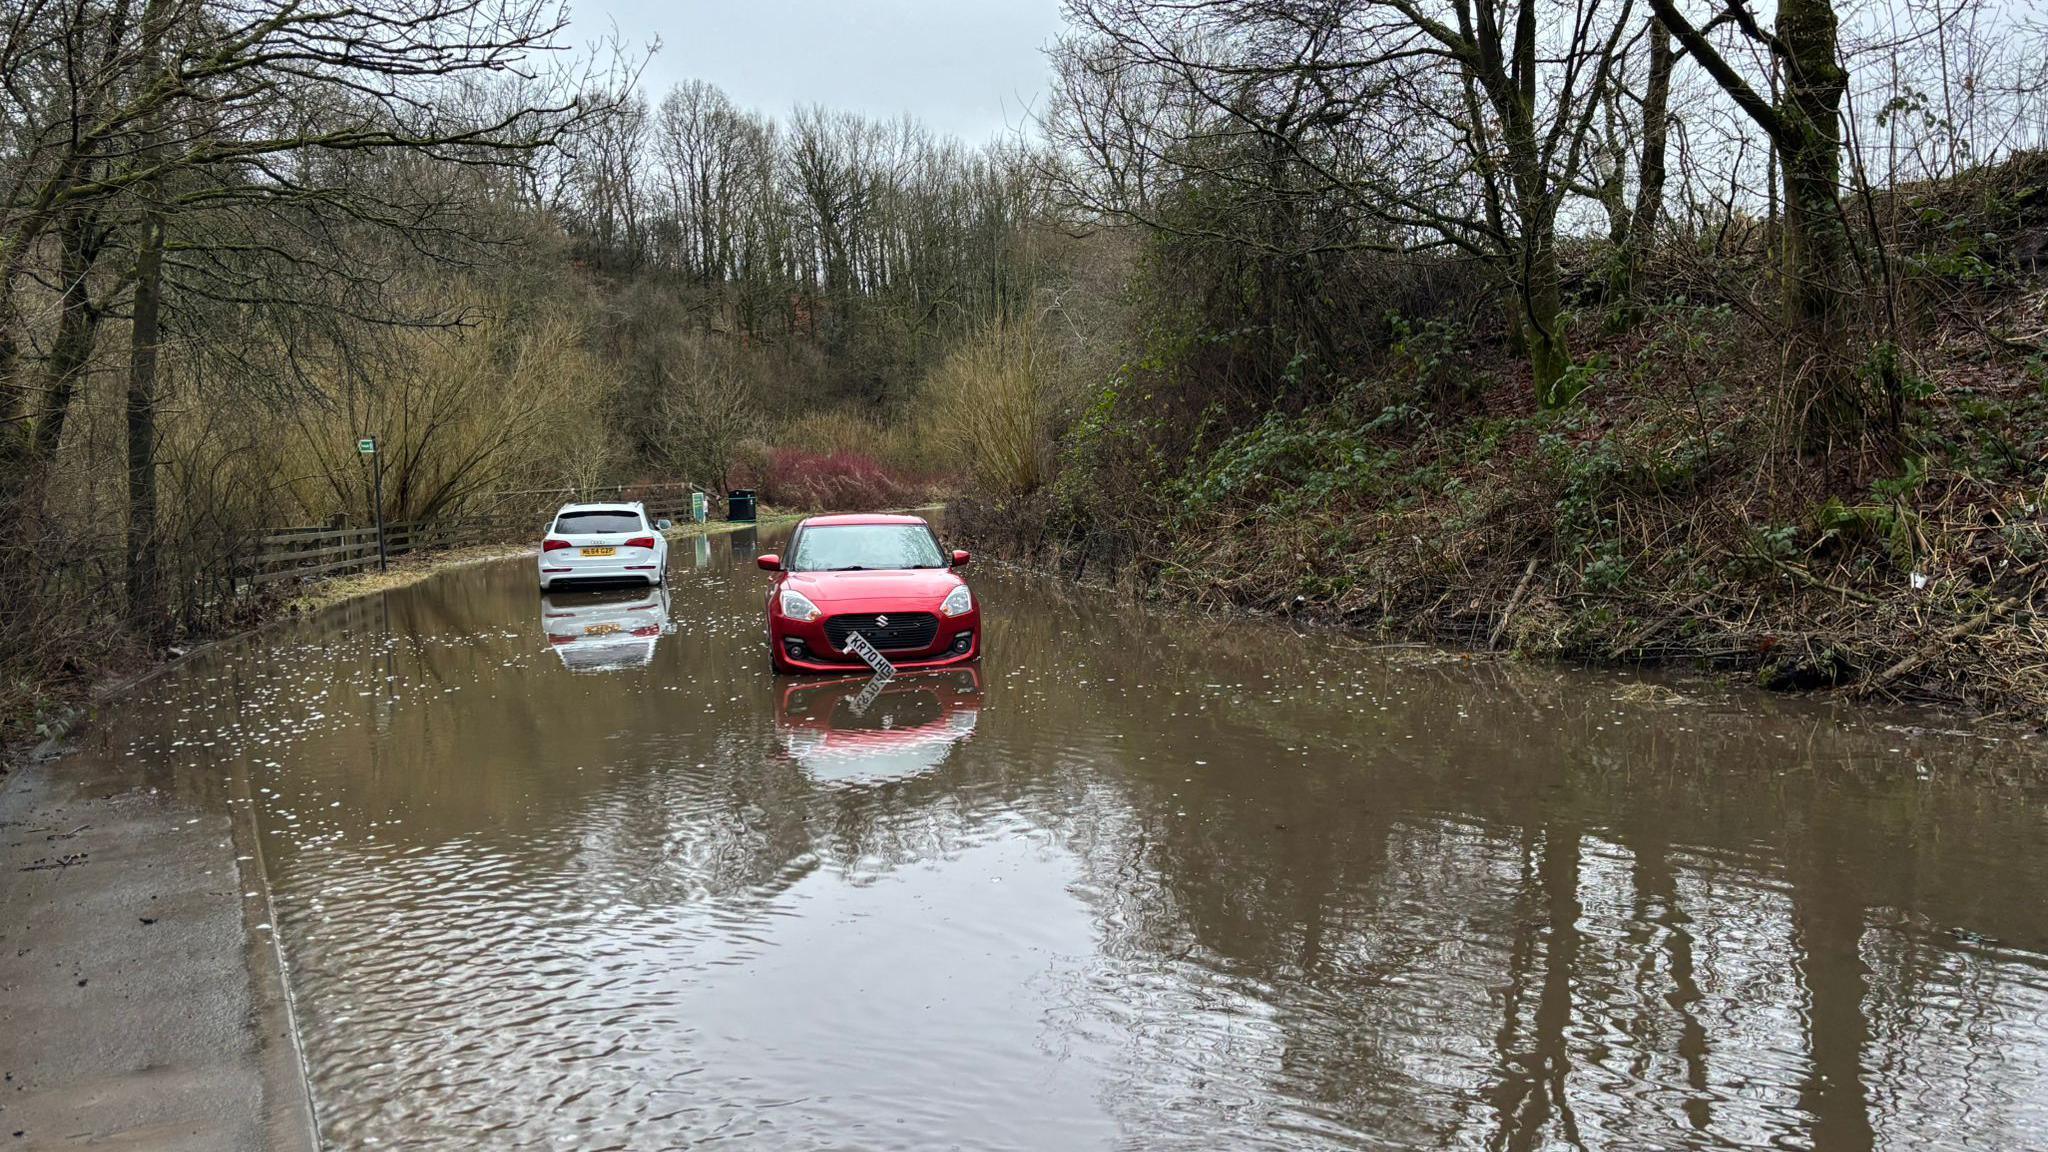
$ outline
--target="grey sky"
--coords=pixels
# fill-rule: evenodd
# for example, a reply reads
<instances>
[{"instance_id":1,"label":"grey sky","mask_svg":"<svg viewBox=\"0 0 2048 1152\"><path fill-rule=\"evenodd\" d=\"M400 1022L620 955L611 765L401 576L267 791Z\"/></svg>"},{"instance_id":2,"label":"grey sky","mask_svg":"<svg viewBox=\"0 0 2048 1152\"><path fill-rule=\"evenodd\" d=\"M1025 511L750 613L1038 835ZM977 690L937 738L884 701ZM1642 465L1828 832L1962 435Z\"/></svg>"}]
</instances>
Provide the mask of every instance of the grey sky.
<instances>
[{"instance_id":1,"label":"grey sky","mask_svg":"<svg viewBox=\"0 0 2048 1152\"><path fill-rule=\"evenodd\" d=\"M572 0L572 39L589 43L615 23L625 42L639 47L658 37L663 46L649 63L643 81L652 100L678 79L705 79L724 89L739 104L783 118L798 103L812 103L884 117L908 111L931 126L977 144L1019 121L1042 100L1047 67L1041 51L1060 30L1058 0Z\"/></svg>"}]
</instances>

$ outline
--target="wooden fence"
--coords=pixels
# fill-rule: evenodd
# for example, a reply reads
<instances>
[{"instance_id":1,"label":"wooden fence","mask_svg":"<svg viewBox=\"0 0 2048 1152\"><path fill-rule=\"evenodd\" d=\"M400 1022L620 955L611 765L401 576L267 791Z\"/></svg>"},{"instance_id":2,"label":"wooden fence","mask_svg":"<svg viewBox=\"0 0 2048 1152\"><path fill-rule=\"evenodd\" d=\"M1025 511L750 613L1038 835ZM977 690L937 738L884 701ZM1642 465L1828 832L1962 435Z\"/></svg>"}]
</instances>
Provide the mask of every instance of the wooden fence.
<instances>
[{"instance_id":1,"label":"wooden fence","mask_svg":"<svg viewBox=\"0 0 2048 1152\"><path fill-rule=\"evenodd\" d=\"M375 567L379 559L377 531L374 527L299 527L280 529L258 538L250 560L239 566L237 585L262 585L287 580L303 580ZM386 554L394 558L411 552L491 543L538 542L549 521L549 513L522 511L423 523L386 524L385 531ZM670 519L678 523L688 522L690 506L686 492L680 509L664 508L649 500L647 511L650 520Z\"/></svg>"}]
</instances>

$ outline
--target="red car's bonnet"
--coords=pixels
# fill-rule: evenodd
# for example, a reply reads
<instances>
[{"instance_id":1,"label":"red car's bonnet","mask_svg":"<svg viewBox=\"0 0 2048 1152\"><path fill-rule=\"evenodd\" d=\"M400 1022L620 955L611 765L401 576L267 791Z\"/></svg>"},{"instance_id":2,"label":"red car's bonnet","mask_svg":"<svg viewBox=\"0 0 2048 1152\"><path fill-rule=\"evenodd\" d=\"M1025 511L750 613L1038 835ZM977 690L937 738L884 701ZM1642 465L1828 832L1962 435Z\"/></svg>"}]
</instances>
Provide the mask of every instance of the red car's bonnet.
<instances>
[{"instance_id":1,"label":"red car's bonnet","mask_svg":"<svg viewBox=\"0 0 2048 1152\"><path fill-rule=\"evenodd\" d=\"M789 572L784 575L785 586L796 590L827 612L849 605L874 601L927 610L965 581L953 571L945 569L912 569L834 572Z\"/></svg>"}]
</instances>

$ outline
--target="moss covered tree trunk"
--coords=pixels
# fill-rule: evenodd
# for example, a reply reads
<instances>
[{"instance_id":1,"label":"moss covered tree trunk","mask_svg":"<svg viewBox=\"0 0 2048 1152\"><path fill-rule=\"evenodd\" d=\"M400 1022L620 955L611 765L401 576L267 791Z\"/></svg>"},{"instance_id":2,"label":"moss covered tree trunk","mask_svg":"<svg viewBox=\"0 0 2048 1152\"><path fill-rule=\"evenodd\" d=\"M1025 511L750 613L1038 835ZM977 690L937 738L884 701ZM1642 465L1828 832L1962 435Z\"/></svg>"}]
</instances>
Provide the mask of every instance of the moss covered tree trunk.
<instances>
[{"instance_id":1,"label":"moss covered tree trunk","mask_svg":"<svg viewBox=\"0 0 2048 1152\"><path fill-rule=\"evenodd\" d=\"M1521 292L1521 342L1530 361L1534 386L1539 403L1546 408L1568 403L1573 397L1566 386L1572 359L1563 325L1561 275L1554 246L1546 229L1540 240L1528 242Z\"/></svg>"},{"instance_id":2,"label":"moss covered tree trunk","mask_svg":"<svg viewBox=\"0 0 2048 1152\"><path fill-rule=\"evenodd\" d=\"M1897 409L1895 394L1874 409L1862 394L1851 353L1855 276L1854 257L1841 208L1841 107L1848 76L1839 59L1838 24L1832 0L1780 0L1774 33L1765 34L1741 7L1728 9L1734 22L1749 38L1768 47L1785 80L1777 101L1765 100L1677 9L1673 0L1650 0L1657 17L1746 114L1769 135L1785 193L1781 309L1787 337L1787 427L1803 446L1823 446L1871 424L1873 414L1888 423ZM1895 385L1885 379L1880 386L1895 393Z\"/></svg>"},{"instance_id":3,"label":"moss covered tree trunk","mask_svg":"<svg viewBox=\"0 0 2048 1152\"><path fill-rule=\"evenodd\" d=\"M1520 0L1516 9L1515 37L1506 76L1491 80L1490 87L1506 94L1495 101L1502 117L1518 235L1511 247L1517 265L1510 273L1520 305L1517 321L1520 345L1529 359L1535 396L1541 406L1552 407L1571 399L1559 392L1571 360L1561 320L1562 286L1555 245L1556 205L1560 190L1554 184L1537 123L1539 65L1537 57L1538 24L1536 0Z\"/></svg>"},{"instance_id":4,"label":"moss covered tree trunk","mask_svg":"<svg viewBox=\"0 0 2048 1152\"><path fill-rule=\"evenodd\" d=\"M1865 416L1847 351L1854 273L1850 244L1841 207L1841 104L1848 76L1837 60L1837 22L1830 0L1780 0L1776 36L1782 46L1785 83L1779 106L1782 129L1775 139L1783 175L1785 226L1783 242L1782 309L1793 353L1790 399L1796 424L1810 443L1862 424Z\"/></svg>"}]
</instances>

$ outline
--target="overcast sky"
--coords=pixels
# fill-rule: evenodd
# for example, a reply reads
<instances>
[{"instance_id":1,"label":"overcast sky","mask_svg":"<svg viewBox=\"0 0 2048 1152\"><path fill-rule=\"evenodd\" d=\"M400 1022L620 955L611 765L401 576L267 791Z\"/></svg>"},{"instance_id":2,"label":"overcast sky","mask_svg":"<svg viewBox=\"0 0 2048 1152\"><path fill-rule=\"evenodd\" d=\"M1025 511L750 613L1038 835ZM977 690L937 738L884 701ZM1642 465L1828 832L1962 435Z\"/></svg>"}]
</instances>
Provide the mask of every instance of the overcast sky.
<instances>
[{"instance_id":1,"label":"overcast sky","mask_svg":"<svg viewBox=\"0 0 2048 1152\"><path fill-rule=\"evenodd\" d=\"M1019 122L1041 102L1047 66L1042 52L1061 27L1057 0L572 0L572 40L594 42L614 23L628 45L643 46L657 38L662 45L647 66L643 82L652 102L676 80L699 78L721 86L737 103L784 119L796 104L813 103L885 117L908 111L932 127L977 144Z\"/></svg>"}]
</instances>

